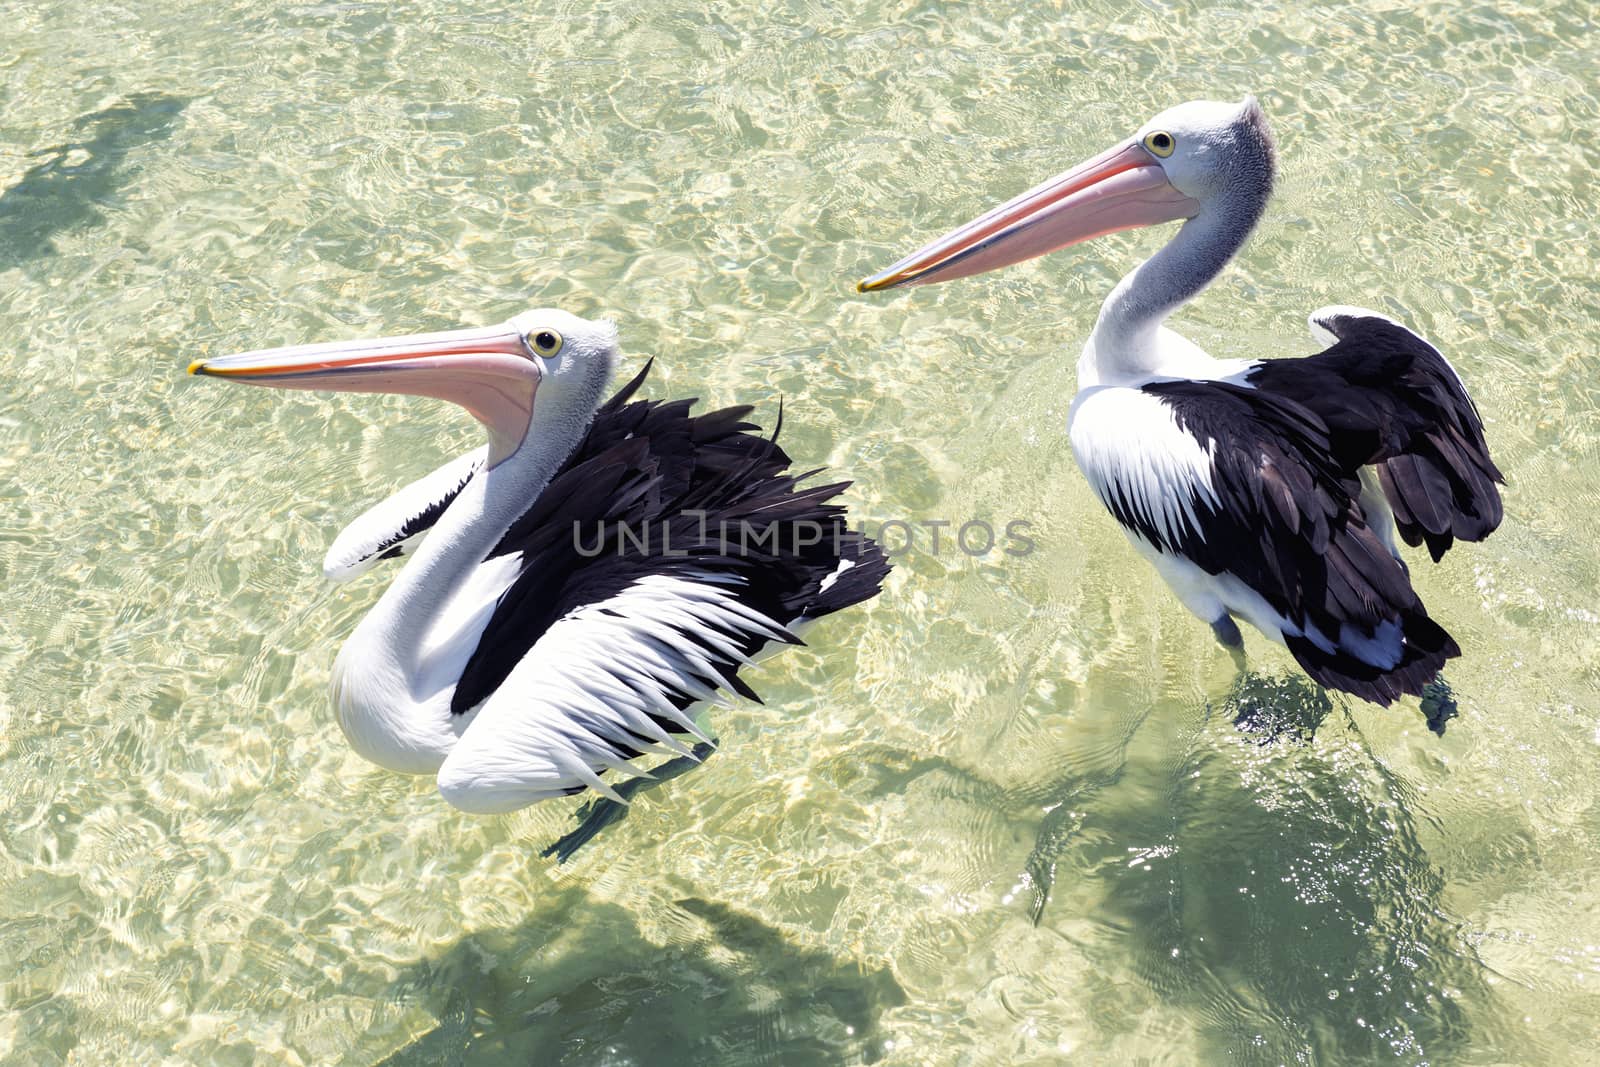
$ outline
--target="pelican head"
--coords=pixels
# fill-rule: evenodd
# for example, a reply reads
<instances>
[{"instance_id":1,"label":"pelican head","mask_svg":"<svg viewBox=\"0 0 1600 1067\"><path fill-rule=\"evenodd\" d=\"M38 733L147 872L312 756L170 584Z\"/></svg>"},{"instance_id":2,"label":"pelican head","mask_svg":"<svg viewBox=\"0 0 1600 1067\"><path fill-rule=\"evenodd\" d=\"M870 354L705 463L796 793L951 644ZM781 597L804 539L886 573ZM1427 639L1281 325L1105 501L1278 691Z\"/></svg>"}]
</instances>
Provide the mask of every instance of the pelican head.
<instances>
[{"instance_id":1,"label":"pelican head","mask_svg":"<svg viewBox=\"0 0 1600 1067\"><path fill-rule=\"evenodd\" d=\"M502 325L360 341L343 341L259 350L191 363L189 373L278 388L407 394L437 397L461 405L486 426L490 436L490 467L518 452L536 419L542 425L588 419L598 404L618 358L617 331L611 322L584 319L555 308L525 311Z\"/></svg>"},{"instance_id":2,"label":"pelican head","mask_svg":"<svg viewBox=\"0 0 1600 1067\"><path fill-rule=\"evenodd\" d=\"M1113 232L1171 221L1195 219L1226 203L1230 214L1252 226L1270 195L1276 167L1273 140L1263 112L1252 95L1239 102L1191 101L1163 111L1122 143L1058 175L942 237L857 285L862 292L948 280L990 271Z\"/></svg>"}]
</instances>

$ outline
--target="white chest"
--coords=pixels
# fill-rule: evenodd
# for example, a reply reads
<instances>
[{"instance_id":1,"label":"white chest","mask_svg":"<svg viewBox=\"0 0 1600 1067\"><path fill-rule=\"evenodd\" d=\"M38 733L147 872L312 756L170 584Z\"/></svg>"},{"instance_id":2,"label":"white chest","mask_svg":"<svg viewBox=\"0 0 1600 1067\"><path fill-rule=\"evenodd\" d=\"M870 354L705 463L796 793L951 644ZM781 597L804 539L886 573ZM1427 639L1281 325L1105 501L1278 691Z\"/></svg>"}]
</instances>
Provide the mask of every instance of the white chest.
<instances>
[{"instance_id":1,"label":"white chest","mask_svg":"<svg viewBox=\"0 0 1600 1067\"><path fill-rule=\"evenodd\" d=\"M1153 532L1160 541L1171 546L1201 529L1195 509L1197 502L1214 504L1212 450L1179 427L1170 408L1159 399L1132 386L1095 386L1079 391L1069 415L1069 435L1076 462L1099 497L1126 527L1132 521L1139 529L1130 529L1130 534Z\"/></svg>"}]
</instances>

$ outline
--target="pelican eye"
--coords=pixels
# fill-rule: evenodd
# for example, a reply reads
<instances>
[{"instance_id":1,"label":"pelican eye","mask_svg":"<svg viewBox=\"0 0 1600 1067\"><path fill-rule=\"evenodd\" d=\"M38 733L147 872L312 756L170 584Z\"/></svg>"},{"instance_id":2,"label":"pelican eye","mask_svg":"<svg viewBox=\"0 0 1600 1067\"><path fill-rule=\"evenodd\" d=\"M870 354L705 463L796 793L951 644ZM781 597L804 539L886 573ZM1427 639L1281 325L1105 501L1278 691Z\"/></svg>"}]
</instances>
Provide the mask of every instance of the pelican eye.
<instances>
[{"instance_id":1,"label":"pelican eye","mask_svg":"<svg viewBox=\"0 0 1600 1067\"><path fill-rule=\"evenodd\" d=\"M560 334L549 330L541 330L529 336L529 342L536 353L541 356L547 357L552 356L559 352L563 344L563 340Z\"/></svg>"},{"instance_id":2,"label":"pelican eye","mask_svg":"<svg viewBox=\"0 0 1600 1067\"><path fill-rule=\"evenodd\" d=\"M1155 155L1162 158L1170 157L1175 148L1175 139L1170 133L1163 131L1158 131L1147 135L1143 142L1144 146Z\"/></svg>"}]
</instances>

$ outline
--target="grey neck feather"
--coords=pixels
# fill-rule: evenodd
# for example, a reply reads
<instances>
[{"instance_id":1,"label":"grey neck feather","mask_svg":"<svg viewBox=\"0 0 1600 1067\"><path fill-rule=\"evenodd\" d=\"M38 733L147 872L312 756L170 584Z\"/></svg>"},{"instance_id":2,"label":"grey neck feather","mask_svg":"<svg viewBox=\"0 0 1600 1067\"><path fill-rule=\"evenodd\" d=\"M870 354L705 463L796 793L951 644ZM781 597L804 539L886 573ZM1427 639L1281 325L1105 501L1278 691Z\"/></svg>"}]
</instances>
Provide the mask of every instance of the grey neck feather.
<instances>
[{"instance_id":1,"label":"grey neck feather","mask_svg":"<svg viewBox=\"0 0 1600 1067\"><path fill-rule=\"evenodd\" d=\"M1272 187L1271 160L1267 156L1264 169L1252 169L1208 198L1198 215L1185 223L1167 245L1124 277L1105 300L1080 368L1080 387L1160 373L1161 348L1157 341L1159 328L1167 317L1206 288L1243 246L1265 211Z\"/></svg>"}]
</instances>

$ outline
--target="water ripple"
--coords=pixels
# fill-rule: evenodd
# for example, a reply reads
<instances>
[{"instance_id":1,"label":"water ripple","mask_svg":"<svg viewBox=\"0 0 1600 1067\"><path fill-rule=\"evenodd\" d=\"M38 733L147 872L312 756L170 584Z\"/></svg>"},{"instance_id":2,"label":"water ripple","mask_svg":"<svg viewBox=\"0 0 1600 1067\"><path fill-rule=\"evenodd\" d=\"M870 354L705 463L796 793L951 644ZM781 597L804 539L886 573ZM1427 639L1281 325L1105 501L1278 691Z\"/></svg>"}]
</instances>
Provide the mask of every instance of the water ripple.
<instances>
[{"instance_id":1,"label":"water ripple","mask_svg":"<svg viewBox=\"0 0 1600 1067\"><path fill-rule=\"evenodd\" d=\"M1597 1026L1600 652L1591 514L1600 502L1600 291L1594 211L1600 73L1589 9L1573 2L1411 8L1065 4L619 2L68 5L11 4L0 72L0 568L9 596L0 631L0 1056L31 1062L929 1062L1585 1062ZM854 478L848 501L867 521L1027 521L1031 555L908 552L876 603L828 623L752 679L769 702L719 712L717 758L650 794L561 868L536 857L572 827L573 802L485 821L453 813L424 782L380 772L350 754L325 703L334 649L376 597L382 575L331 590L317 572L331 533L374 499L477 441L469 420L410 398L283 395L185 381L188 360L261 345L493 321L545 303L618 318L630 366L655 355L661 391L786 412L785 444ZM860 300L850 283L954 222L1111 142L1178 98L1258 93L1279 132L1285 180L1256 241L1180 327L1218 355L1307 353L1304 313L1334 301L1390 309L1437 339L1472 386L1508 482L1505 529L1417 574L1424 599L1467 649L1449 673L1462 714L1436 739L1414 711L1329 703L1299 682L1285 653L1252 640L1244 679L1131 551L1075 472L1063 435L1075 355L1104 291L1162 236L1127 234L961 285Z\"/></svg>"}]
</instances>

